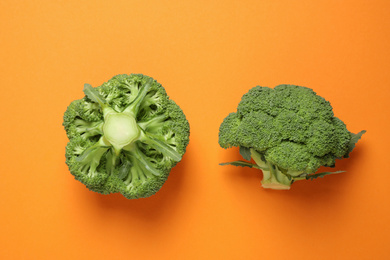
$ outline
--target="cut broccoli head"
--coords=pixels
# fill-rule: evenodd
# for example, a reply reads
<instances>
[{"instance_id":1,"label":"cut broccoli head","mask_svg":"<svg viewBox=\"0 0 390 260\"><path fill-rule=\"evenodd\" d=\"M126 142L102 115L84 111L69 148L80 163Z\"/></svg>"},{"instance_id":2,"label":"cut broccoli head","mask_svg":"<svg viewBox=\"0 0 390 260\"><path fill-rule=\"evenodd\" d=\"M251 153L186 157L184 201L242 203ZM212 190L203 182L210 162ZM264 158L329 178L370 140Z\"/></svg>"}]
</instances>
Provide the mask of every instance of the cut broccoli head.
<instances>
[{"instance_id":1,"label":"cut broccoli head","mask_svg":"<svg viewBox=\"0 0 390 260\"><path fill-rule=\"evenodd\" d=\"M304 87L292 85L279 85L273 89L258 86L249 90L242 98L235 113L230 113L223 121L219 130L219 143L222 148L227 148L238 146L243 157L248 160L253 159L256 164L251 166L247 162L237 161L229 163L224 163L221 165L249 166L263 170L263 187L277 189L289 189L293 181L318 178L330 173L315 173L322 166L334 167L336 159L347 158L364 131L357 134L350 133L343 122L334 116L331 104L311 89Z\"/></svg>"},{"instance_id":2,"label":"cut broccoli head","mask_svg":"<svg viewBox=\"0 0 390 260\"><path fill-rule=\"evenodd\" d=\"M172 168L180 161L186 150L189 140L190 129L189 124L183 112L177 104L168 97L164 88L158 82L147 76L139 74L117 75L100 87L94 88L87 84L84 88L85 97L70 104L64 115L63 125L69 138L69 142L66 148L66 162L71 173L90 190L104 194L119 193L130 199L148 197L156 193L166 181Z\"/></svg>"}]
</instances>

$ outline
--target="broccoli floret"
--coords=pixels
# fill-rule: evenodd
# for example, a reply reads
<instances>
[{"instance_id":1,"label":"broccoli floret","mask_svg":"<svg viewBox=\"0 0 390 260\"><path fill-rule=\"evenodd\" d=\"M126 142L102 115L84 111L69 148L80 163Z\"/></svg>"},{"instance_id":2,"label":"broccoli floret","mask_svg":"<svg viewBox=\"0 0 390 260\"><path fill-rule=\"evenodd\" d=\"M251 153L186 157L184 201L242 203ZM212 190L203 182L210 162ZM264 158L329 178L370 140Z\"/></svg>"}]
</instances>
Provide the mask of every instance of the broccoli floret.
<instances>
[{"instance_id":1,"label":"broccoli floret","mask_svg":"<svg viewBox=\"0 0 390 260\"><path fill-rule=\"evenodd\" d=\"M165 182L172 168L182 159L189 141L189 124L183 112L175 102L169 99L163 86L151 78L140 74L132 74L130 75L117 75L99 87L93 88L87 83L84 87L85 98L74 101L69 105L64 115L63 125L69 138L69 142L66 148L66 162L72 175L89 189L102 194L120 193L129 199L149 197L157 192Z\"/></svg>"},{"instance_id":2,"label":"broccoli floret","mask_svg":"<svg viewBox=\"0 0 390 260\"><path fill-rule=\"evenodd\" d=\"M219 143L222 148L240 147L240 152L245 160L253 160L255 164L244 161L237 161L220 164L257 168L263 171L262 187L266 188L279 189L290 189L291 184L295 181L309 179L313 179L337 172L315 173L322 166L334 167L336 159L347 158L357 142L366 131L362 131L357 134L350 133L343 122L334 116L332 107L328 101L318 95L310 88L292 85L281 85L271 88L258 86L251 89L244 95L238 105L236 113L230 113L223 121L219 130Z\"/></svg>"}]
</instances>

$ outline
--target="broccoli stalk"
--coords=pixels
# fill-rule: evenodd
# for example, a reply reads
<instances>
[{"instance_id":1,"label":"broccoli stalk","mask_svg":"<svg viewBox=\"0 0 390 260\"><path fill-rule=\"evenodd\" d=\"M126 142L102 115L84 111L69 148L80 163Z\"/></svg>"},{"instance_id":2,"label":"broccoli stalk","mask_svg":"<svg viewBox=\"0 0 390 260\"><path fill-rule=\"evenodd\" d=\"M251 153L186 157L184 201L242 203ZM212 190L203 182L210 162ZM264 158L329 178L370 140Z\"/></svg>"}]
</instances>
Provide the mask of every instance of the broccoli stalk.
<instances>
[{"instance_id":1,"label":"broccoli stalk","mask_svg":"<svg viewBox=\"0 0 390 260\"><path fill-rule=\"evenodd\" d=\"M256 168L263 171L262 187L280 190L289 190L293 182L301 180L311 180L331 174L340 173L344 171L315 173L322 166L334 167L336 159L348 158L356 143L366 131L362 131L357 134L350 133L343 122L334 116L329 102L324 99L308 88L290 85L279 85L273 89L257 86L243 96L236 113L230 113L222 122L219 133L219 143L222 148L228 148L238 146L244 159L250 161L252 158L255 164L244 161L237 161L220 164Z\"/></svg>"},{"instance_id":2,"label":"broccoli stalk","mask_svg":"<svg viewBox=\"0 0 390 260\"><path fill-rule=\"evenodd\" d=\"M289 190L292 182L291 178L289 178L278 169L278 167L271 163L264 160L264 156L262 160L262 157L260 154L253 149L250 149L251 155L251 156L259 168L262 169L263 174L263 178L261 182L263 187L266 188L281 190Z\"/></svg>"},{"instance_id":3,"label":"broccoli stalk","mask_svg":"<svg viewBox=\"0 0 390 260\"><path fill-rule=\"evenodd\" d=\"M64 116L64 125L70 140L67 150L67 163L73 175L90 189L105 194L116 192L120 192L127 198L147 197L157 192L165 181L171 168L180 161L188 143L189 129L188 122L181 110L173 101L169 100L162 86L157 83L150 78L142 75L118 75L102 87L94 88L86 83L84 87L85 99L74 101L68 108Z\"/></svg>"}]
</instances>

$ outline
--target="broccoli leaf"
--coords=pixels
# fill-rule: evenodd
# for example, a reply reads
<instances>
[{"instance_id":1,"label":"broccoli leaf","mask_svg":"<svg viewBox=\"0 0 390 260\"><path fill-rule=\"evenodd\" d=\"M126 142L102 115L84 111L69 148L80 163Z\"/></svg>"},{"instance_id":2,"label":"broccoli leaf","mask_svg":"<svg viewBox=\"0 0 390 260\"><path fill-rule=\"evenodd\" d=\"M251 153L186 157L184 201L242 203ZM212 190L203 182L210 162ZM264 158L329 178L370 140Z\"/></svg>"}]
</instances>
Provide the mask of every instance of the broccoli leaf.
<instances>
[{"instance_id":1,"label":"broccoli leaf","mask_svg":"<svg viewBox=\"0 0 390 260\"><path fill-rule=\"evenodd\" d=\"M129 161L125 161L121 167L119 168L118 177L120 179L124 180L128 175L130 173L131 167L132 166L130 162Z\"/></svg>"},{"instance_id":2,"label":"broccoli leaf","mask_svg":"<svg viewBox=\"0 0 390 260\"><path fill-rule=\"evenodd\" d=\"M365 132L366 134L366 130L363 130L356 134L352 133L351 134L351 138L350 142L348 146L348 150L345 156L343 157L348 158L349 158L349 154L351 153L354 148L356 144L360 139Z\"/></svg>"},{"instance_id":3,"label":"broccoli leaf","mask_svg":"<svg viewBox=\"0 0 390 260\"><path fill-rule=\"evenodd\" d=\"M257 169L268 170L268 168L263 168L258 166L258 165L243 161L234 161L232 162L220 163L221 166L230 165L244 167L255 168Z\"/></svg>"},{"instance_id":4,"label":"broccoli leaf","mask_svg":"<svg viewBox=\"0 0 390 260\"><path fill-rule=\"evenodd\" d=\"M245 146L240 146L239 149L239 151L242 157L246 160L250 161L251 159L251 153L250 148L244 147Z\"/></svg>"},{"instance_id":5,"label":"broccoli leaf","mask_svg":"<svg viewBox=\"0 0 390 260\"><path fill-rule=\"evenodd\" d=\"M327 175L334 174L342 173L346 171L337 171L335 172L324 172L312 174L306 176L306 179L309 180L313 180L317 178L322 178Z\"/></svg>"}]
</instances>

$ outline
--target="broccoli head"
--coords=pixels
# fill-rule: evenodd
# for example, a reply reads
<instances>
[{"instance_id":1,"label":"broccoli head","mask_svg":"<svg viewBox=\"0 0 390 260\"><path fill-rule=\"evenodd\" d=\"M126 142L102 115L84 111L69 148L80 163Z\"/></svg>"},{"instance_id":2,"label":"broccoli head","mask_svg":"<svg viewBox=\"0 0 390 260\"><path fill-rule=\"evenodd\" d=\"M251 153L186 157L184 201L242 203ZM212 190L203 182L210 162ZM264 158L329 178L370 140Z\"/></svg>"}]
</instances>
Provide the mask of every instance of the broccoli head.
<instances>
[{"instance_id":1,"label":"broccoli head","mask_svg":"<svg viewBox=\"0 0 390 260\"><path fill-rule=\"evenodd\" d=\"M293 182L299 180L312 179L336 172L315 173L322 166L334 167L336 159L347 158L357 142L365 131L355 134L349 132L343 122L334 116L332 107L328 101L318 95L310 88L292 85L281 85L271 88L258 86L251 89L243 96L238 106L236 113L230 113L223 121L219 130L219 143L222 148L240 147L240 152L244 159L249 160L253 159L255 164L243 161L228 162L221 165L230 165L252 167L263 170L262 186L266 188L279 189L289 189Z\"/></svg>"},{"instance_id":2,"label":"broccoli head","mask_svg":"<svg viewBox=\"0 0 390 260\"><path fill-rule=\"evenodd\" d=\"M104 194L120 193L129 199L148 197L156 193L162 186L168 177L170 171L181 159L189 142L189 124L183 112L177 104L169 98L163 86L148 76L137 74L117 75L99 87L95 88L86 83L84 89L85 97L70 104L64 115L63 125L69 138L69 142L66 148L66 162L71 173L90 190Z\"/></svg>"}]
</instances>

